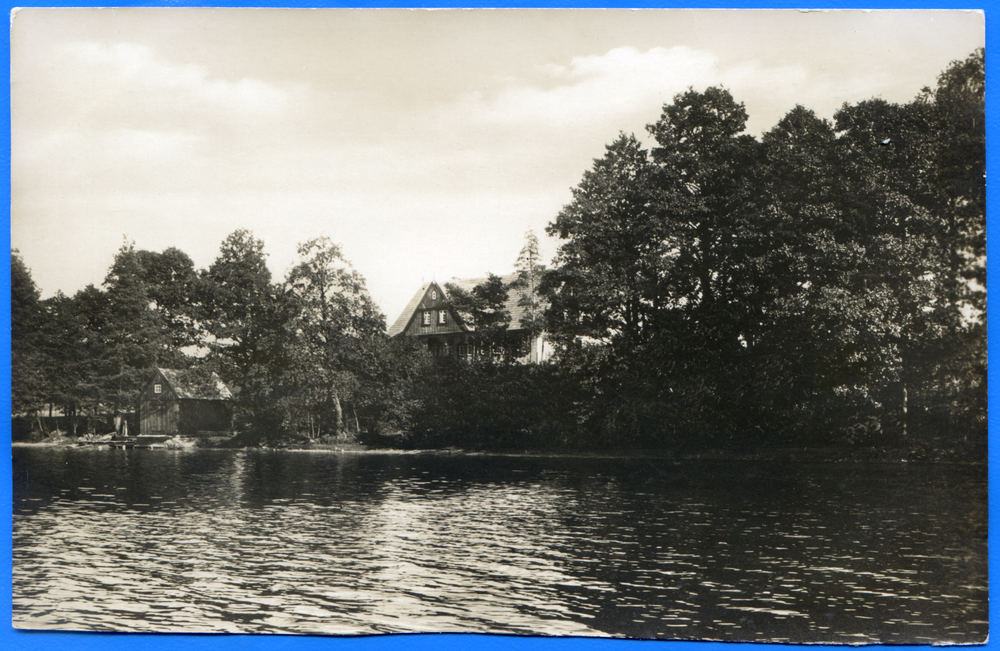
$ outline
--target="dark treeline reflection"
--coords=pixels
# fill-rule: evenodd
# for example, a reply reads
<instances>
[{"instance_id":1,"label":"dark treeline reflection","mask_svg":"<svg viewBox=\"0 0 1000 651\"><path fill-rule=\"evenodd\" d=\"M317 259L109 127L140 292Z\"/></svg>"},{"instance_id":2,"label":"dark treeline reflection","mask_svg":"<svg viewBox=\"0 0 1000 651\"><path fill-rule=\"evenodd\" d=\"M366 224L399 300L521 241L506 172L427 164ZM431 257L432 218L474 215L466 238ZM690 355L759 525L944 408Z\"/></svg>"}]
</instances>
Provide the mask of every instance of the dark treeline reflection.
<instances>
[{"instance_id":1,"label":"dark treeline reflection","mask_svg":"<svg viewBox=\"0 0 1000 651\"><path fill-rule=\"evenodd\" d=\"M832 457L983 459L986 438L985 91L984 52L980 49L942 71L935 88L915 89L911 103L893 104L877 98L843 106L829 121L798 105L760 138L745 132L745 106L722 87L677 94L647 128L649 144L622 133L583 175L567 204L546 228L560 245L549 269L539 261L537 239L529 235L509 286L497 277L451 299L469 326L475 361L430 357L423 343L385 335L385 320L338 246L324 237L300 245L300 259L283 280L271 280L262 242L243 229L228 236L210 267L200 270L177 248L155 253L124 244L101 287L43 300L16 251L12 256L12 398L21 428L45 430L50 405L61 409L60 428L74 436L122 425L154 366L216 371L234 390L236 446L355 441L381 447L483 450L653 449L692 454L707 450L752 452L780 448L833 449ZM530 335L544 332L557 354L545 365L519 365L520 341L504 303L514 285L527 292L519 322Z\"/></svg>"}]
</instances>

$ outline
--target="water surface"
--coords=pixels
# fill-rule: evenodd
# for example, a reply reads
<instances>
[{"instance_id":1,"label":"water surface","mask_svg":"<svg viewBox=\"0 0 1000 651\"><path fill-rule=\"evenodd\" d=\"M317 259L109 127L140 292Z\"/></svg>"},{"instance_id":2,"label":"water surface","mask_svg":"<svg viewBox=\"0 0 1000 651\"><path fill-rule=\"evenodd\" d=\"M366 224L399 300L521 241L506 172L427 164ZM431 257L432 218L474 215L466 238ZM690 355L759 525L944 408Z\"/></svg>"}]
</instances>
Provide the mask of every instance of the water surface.
<instances>
[{"instance_id":1,"label":"water surface","mask_svg":"<svg viewBox=\"0 0 1000 651\"><path fill-rule=\"evenodd\" d=\"M987 634L986 485L985 465L844 463L789 466L782 463L482 455L197 450L193 451L18 447L14 448L14 622L17 627L84 630L255 632L343 634L434 631L805 642L982 642Z\"/></svg>"}]
</instances>

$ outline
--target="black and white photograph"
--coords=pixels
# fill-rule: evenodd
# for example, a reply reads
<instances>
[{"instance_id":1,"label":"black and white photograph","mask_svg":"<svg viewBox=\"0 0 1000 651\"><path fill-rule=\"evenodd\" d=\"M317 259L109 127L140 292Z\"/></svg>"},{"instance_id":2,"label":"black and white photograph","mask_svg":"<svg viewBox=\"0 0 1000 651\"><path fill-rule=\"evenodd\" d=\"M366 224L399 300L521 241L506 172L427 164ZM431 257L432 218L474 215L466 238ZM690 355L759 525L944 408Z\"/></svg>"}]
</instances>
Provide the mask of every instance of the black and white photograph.
<instances>
[{"instance_id":1,"label":"black and white photograph","mask_svg":"<svg viewBox=\"0 0 1000 651\"><path fill-rule=\"evenodd\" d=\"M364 636L396 632L816 644L984 644L988 640L985 15L973 10L30 8L10 14L12 626L23 631Z\"/></svg>"}]
</instances>

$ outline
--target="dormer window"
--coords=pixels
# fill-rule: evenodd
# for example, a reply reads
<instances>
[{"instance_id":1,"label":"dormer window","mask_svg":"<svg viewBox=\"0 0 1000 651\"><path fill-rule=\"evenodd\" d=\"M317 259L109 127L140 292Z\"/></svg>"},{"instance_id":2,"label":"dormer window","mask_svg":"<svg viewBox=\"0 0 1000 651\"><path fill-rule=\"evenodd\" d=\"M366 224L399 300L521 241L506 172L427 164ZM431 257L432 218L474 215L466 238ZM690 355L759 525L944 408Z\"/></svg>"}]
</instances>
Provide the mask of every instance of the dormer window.
<instances>
[{"instance_id":1,"label":"dormer window","mask_svg":"<svg viewBox=\"0 0 1000 651\"><path fill-rule=\"evenodd\" d=\"M162 393L162 385L158 383L154 385L154 394L158 394Z\"/></svg>"},{"instance_id":2,"label":"dormer window","mask_svg":"<svg viewBox=\"0 0 1000 651\"><path fill-rule=\"evenodd\" d=\"M431 311L429 310L423 312L422 319L422 325L427 326L431 325Z\"/></svg>"},{"instance_id":3,"label":"dormer window","mask_svg":"<svg viewBox=\"0 0 1000 651\"><path fill-rule=\"evenodd\" d=\"M446 324L447 320L447 314L446 310L438 310L438 324L441 325Z\"/></svg>"}]
</instances>

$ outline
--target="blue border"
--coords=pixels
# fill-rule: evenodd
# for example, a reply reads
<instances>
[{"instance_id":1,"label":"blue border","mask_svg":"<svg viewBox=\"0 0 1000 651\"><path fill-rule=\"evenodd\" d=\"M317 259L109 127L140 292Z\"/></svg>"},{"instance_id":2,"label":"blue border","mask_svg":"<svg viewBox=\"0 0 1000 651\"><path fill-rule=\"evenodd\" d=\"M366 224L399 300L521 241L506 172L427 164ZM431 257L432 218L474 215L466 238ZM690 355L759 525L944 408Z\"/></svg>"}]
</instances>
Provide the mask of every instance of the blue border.
<instances>
[{"instance_id":1,"label":"blue border","mask_svg":"<svg viewBox=\"0 0 1000 651\"><path fill-rule=\"evenodd\" d=\"M336 637L267 635L201 635L33 632L18 631L11 626L9 615L12 611L12 513L11 470L9 456L0 466L0 513L2 522L0 576L0 610L8 616L0 631L0 648L21 651L46 651L63 648L86 651L307 651L330 648L340 651L454 651L475 647L480 651L635 651L655 645L669 647L670 651L719 651L752 644L736 643L616 640L601 638L550 638L457 634L437 634ZM306 2L290 0L201 1L169 0L158 2L33 1L5 4L6 13L17 6L130 6L145 7L260 6L309 7L332 6L357 7L545 7L556 8L611 7L644 8L673 7L694 8L981 9L986 11L988 152L987 165L990 170L1000 169L996 143L998 128L994 87L996 77L989 54L997 42L994 20L1000 0L961 2L954 0L870 0L866 2L827 1L816 5L802 1L779 0L766 3L742 1L700 1L677 3L646 1L596 0L473 1L439 0L428 2L405 0L338 2ZM6 246L10 247L10 136L9 67L10 29L4 31L3 100L0 110L6 127L0 134L5 175L0 182L6 201L7 229L0 232ZM994 493L1000 478L996 449L990 446L990 539L995 538L1000 513ZM6 327L0 334L0 367L10 370L9 323L9 301L0 301L0 314ZM0 377L0 406L10 412L10 371ZM1000 340L995 311L988 316L989 348L992 354ZM988 238L988 273L990 277L1000 251L995 235ZM990 364L990 398L1000 390L994 365ZM991 553L989 574L1000 577L1000 561ZM1000 599L990 601L990 621L996 624ZM829 647L810 645L788 645L784 648L812 651ZM0 266L0 282L9 288L9 267ZM1000 195L992 185L988 189L988 205L993 206ZM989 651L1000 648L1000 643L992 641L984 647ZM929 647L896 647L890 648L924 650ZM990 425L997 419L991 408Z\"/></svg>"}]
</instances>

